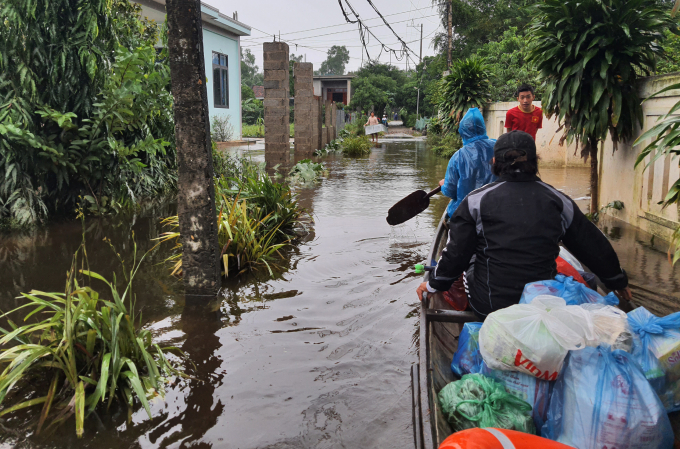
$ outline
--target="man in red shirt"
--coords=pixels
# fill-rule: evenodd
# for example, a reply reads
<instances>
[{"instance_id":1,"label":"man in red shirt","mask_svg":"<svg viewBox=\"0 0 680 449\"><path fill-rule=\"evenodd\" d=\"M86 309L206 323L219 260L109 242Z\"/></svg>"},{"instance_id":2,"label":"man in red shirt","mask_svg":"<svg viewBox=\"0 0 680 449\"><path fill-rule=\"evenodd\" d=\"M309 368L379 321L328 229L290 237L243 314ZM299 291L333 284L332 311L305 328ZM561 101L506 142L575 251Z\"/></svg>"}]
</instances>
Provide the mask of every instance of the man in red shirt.
<instances>
[{"instance_id":1,"label":"man in red shirt","mask_svg":"<svg viewBox=\"0 0 680 449\"><path fill-rule=\"evenodd\" d=\"M542 111L540 107L535 107L532 102L535 100L534 90L532 86L528 84L522 84L517 90L516 95L518 99L519 106L511 109L507 111L506 116L505 127L508 131L519 130L523 131L531 135L534 140L536 140L536 134L538 129L542 128Z\"/></svg>"}]
</instances>

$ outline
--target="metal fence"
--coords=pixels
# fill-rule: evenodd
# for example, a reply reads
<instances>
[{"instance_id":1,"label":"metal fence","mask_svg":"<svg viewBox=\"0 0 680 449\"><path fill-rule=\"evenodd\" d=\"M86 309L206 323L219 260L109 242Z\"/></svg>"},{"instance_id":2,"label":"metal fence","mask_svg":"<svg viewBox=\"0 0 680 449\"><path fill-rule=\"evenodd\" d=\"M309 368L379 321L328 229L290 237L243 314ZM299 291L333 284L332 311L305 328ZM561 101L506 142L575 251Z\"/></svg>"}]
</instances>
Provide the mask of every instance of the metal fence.
<instances>
[{"instance_id":1,"label":"metal fence","mask_svg":"<svg viewBox=\"0 0 680 449\"><path fill-rule=\"evenodd\" d=\"M430 118L422 118L418 120L417 119L415 126L416 130L421 131L427 128L427 127L431 120Z\"/></svg>"},{"instance_id":2,"label":"metal fence","mask_svg":"<svg viewBox=\"0 0 680 449\"><path fill-rule=\"evenodd\" d=\"M336 124L335 124L337 132L341 131L345 126L346 122L345 121L345 112L342 110L338 110L337 113L336 120Z\"/></svg>"}]
</instances>

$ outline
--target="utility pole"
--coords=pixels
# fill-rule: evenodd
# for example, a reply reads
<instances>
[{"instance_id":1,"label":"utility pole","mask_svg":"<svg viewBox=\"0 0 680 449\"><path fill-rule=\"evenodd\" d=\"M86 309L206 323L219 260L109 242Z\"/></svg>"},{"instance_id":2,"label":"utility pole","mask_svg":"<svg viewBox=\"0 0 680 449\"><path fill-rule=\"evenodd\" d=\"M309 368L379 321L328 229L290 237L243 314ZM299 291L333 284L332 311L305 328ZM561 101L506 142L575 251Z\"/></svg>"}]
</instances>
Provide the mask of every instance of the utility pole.
<instances>
[{"instance_id":1,"label":"utility pole","mask_svg":"<svg viewBox=\"0 0 680 449\"><path fill-rule=\"evenodd\" d=\"M419 59L419 63L422 64L422 55L423 35L423 25L421 22L420 31L420 48ZM419 80L417 87L418 87L417 102L417 118L419 118L419 92L420 82ZM422 66L421 69L422 71Z\"/></svg>"},{"instance_id":2,"label":"utility pole","mask_svg":"<svg viewBox=\"0 0 680 449\"><path fill-rule=\"evenodd\" d=\"M420 29L420 48L419 59L419 63L422 63L422 56L423 34L423 25L421 22ZM417 97L417 118L419 115L419 93L420 81L418 81L417 88L418 92ZM418 27L413 25L409 25L407 26L416 28Z\"/></svg>"},{"instance_id":3,"label":"utility pole","mask_svg":"<svg viewBox=\"0 0 680 449\"><path fill-rule=\"evenodd\" d=\"M450 69L452 64L452 4L451 0L447 0L447 17L448 15L447 22L448 22L447 27L448 52L447 55L447 68Z\"/></svg>"},{"instance_id":4,"label":"utility pole","mask_svg":"<svg viewBox=\"0 0 680 449\"><path fill-rule=\"evenodd\" d=\"M210 299L216 296L221 285L218 240L218 234L213 177L213 167L203 42L200 0L167 0L166 7L168 30L168 44L172 94L174 99L175 136L178 164L178 217L181 243L183 248L182 265L187 304L202 299Z\"/></svg>"}]
</instances>

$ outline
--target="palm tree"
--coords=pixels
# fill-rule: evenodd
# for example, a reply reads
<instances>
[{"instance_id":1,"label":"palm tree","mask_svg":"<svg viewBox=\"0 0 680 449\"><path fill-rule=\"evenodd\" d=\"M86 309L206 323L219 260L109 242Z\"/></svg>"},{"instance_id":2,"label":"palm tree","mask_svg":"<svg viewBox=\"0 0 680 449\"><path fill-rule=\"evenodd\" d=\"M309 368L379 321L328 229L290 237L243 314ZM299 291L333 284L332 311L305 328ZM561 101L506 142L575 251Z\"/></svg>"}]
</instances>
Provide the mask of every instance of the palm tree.
<instances>
[{"instance_id":1,"label":"palm tree","mask_svg":"<svg viewBox=\"0 0 680 449\"><path fill-rule=\"evenodd\" d=\"M663 50L658 42L663 39L664 30L676 28L668 12L659 7L657 0L545 0L532 7L536 14L530 26L532 42L529 60L535 63L544 81L546 92L541 102L547 118L557 115L560 126L565 131L559 143L576 141L577 147L581 144L581 155L586 160L591 157L591 214L598 211L598 165L597 154L598 144L606 139L609 133L616 151L618 142L631 139L637 125L643 126L642 110L636 87L638 77L654 73L657 59L663 56Z\"/></svg>"}]
</instances>

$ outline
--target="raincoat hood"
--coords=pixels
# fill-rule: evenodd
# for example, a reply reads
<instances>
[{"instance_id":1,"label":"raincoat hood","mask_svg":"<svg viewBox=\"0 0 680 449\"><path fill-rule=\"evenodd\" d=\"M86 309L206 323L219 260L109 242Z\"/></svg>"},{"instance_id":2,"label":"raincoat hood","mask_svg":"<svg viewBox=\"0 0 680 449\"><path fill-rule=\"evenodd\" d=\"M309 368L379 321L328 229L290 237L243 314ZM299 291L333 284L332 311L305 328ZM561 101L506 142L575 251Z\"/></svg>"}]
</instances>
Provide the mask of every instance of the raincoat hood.
<instances>
[{"instance_id":1,"label":"raincoat hood","mask_svg":"<svg viewBox=\"0 0 680 449\"><path fill-rule=\"evenodd\" d=\"M458 131L462 139L464 145L480 140L488 138L482 113L478 108L470 108L466 113L459 125L459 129Z\"/></svg>"}]
</instances>

